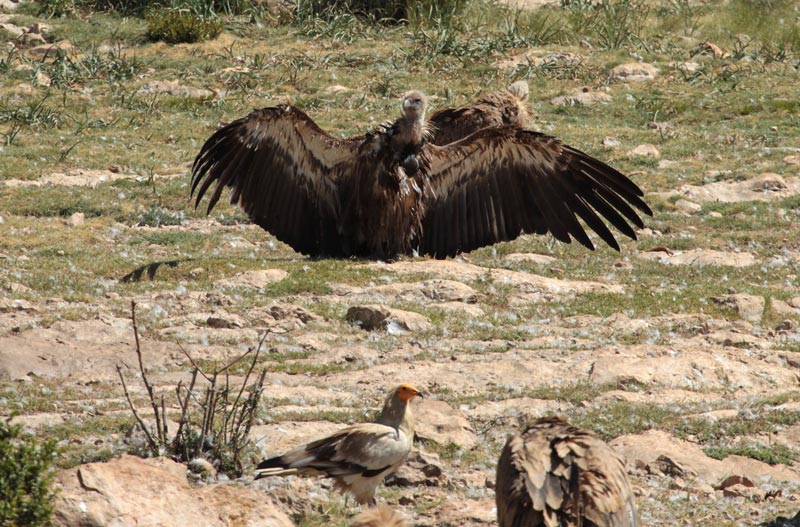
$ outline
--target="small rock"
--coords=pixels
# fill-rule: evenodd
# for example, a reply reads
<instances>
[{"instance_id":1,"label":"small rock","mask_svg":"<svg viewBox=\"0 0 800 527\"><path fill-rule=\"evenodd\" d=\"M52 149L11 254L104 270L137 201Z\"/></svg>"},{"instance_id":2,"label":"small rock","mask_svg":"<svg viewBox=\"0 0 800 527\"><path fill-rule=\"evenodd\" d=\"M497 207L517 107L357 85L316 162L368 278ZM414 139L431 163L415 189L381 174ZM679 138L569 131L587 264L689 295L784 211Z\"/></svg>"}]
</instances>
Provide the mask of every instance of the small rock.
<instances>
[{"instance_id":1,"label":"small rock","mask_svg":"<svg viewBox=\"0 0 800 527\"><path fill-rule=\"evenodd\" d=\"M770 303L771 311L776 315L783 317L790 317L796 319L800 318L800 310L784 301L776 299L771 299ZM785 320L780 324L784 331L787 331L793 329L793 324L791 320ZM777 326L775 330L778 330Z\"/></svg>"},{"instance_id":2,"label":"small rock","mask_svg":"<svg viewBox=\"0 0 800 527\"><path fill-rule=\"evenodd\" d=\"M216 476L217 472L216 468L207 460L202 458L194 458L187 464L188 468L192 473L200 475L208 479L214 478Z\"/></svg>"},{"instance_id":3,"label":"small rock","mask_svg":"<svg viewBox=\"0 0 800 527\"><path fill-rule=\"evenodd\" d=\"M85 214L81 212L74 212L70 217L65 220L65 224L70 227L77 227L83 225L85 222Z\"/></svg>"},{"instance_id":4,"label":"small rock","mask_svg":"<svg viewBox=\"0 0 800 527\"><path fill-rule=\"evenodd\" d=\"M0 23L0 31L3 31L11 36L16 39L20 37L25 33L24 29L20 27L10 23Z\"/></svg>"},{"instance_id":5,"label":"small rock","mask_svg":"<svg viewBox=\"0 0 800 527\"><path fill-rule=\"evenodd\" d=\"M47 74L40 70L36 72L35 81L38 86L42 86L46 87L51 86L52 80Z\"/></svg>"},{"instance_id":6,"label":"small rock","mask_svg":"<svg viewBox=\"0 0 800 527\"><path fill-rule=\"evenodd\" d=\"M660 455L652 462L646 465L646 470L652 474L662 474L678 478L687 476L691 477L697 475L692 470L681 465L675 460L667 455Z\"/></svg>"},{"instance_id":7,"label":"small rock","mask_svg":"<svg viewBox=\"0 0 800 527\"><path fill-rule=\"evenodd\" d=\"M652 80L658 75L659 69L652 65L647 63L627 63L616 66L610 70L609 75L612 80L637 81Z\"/></svg>"},{"instance_id":8,"label":"small rock","mask_svg":"<svg viewBox=\"0 0 800 527\"><path fill-rule=\"evenodd\" d=\"M724 490L732 486L737 485L741 485L747 487L755 487L754 482L745 476L737 475L731 475L718 485L716 489Z\"/></svg>"},{"instance_id":9,"label":"small rock","mask_svg":"<svg viewBox=\"0 0 800 527\"><path fill-rule=\"evenodd\" d=\"M217 317L207 317L206 323L208 327L216 329L229 329L237 326L223 318Z\"/></svg>"},{"instance_id":10,"label":"small rock","mask_svg":"<svg viewBox=\"0 0 800 527\"><path fill-rule=\"evenodd\" d=\"M758 488L750 487L740 484L735 485L723 489L723 496L728 497L742 497L750 501L757 502L763 502L766 492Z\"/></svg>"},{"instance_id":11,"label":"small rock","mask_svg":"<svg viewBox=\"0 0 800 527\"><path fill-rule=\"evenodd\" d=\"M731 294L711 297L711 301L718 305L730 308L739 314L741 318L753 323L758 323L761 321L766 303L764 297L754 295L742 294Z\"/></svg>"},{"instance_id":12,"label":"small rock","mask_svg":"<svg viewBox=\"0 0 800 527\"><path fill-rule=\"evenodd\" d=\"M602 141L602 145L606 147L613 148L615 148L621 146L621 142L616 138L612 137L605 137Z\"/></svg>"},{"instance_id":13,"label":"small rock","mask_svg":"<svg viewBox=\"0 0 800 527\"><path fill-rule=\"evenodd\" d=\"M651 157L656 159L660 157L660 152L654 145L647 143L638 145L638 146L628 152L630 155L642 157Z\"/></svg>"},{"instance_id":14,"label":"small rock","mask_svg":"<svg viewBox=\"0 0 800 527\"><path fill-rule=\"evenodd\" d=\"M41 34L37 33L23 32L17 39L17 43L22 47L29 47L33 48L39 46L46 45L47 43L46 39Z\"/></svg>"},{"instance_id":15,"label":"small rock","mask_svg":"<svg viewBox=\"0 0 800 527\"><path fill-rule=\"evenodd\" d=\"M266 270L256 270L240 273L229 279L222 279L214 282L214 288L221 289L235 287L262 288L268 285L285 279L289 274L287 271L279 269L268 269Z\"/></svg>"},{"instance_id":16,"label":"small rock","mask_svg":"<svg viewBox=\"0 0 800 527\"><path fill-rule=\"evenodd\" d=\"M556 97L550 100L550 104L557 106L572 106L579 105L590 106L599 103L606 103L611 101L611 96L607 93L603 91L594 91L589 88L582 88L570 94Z\"/></svg>"},{"instance_id":17,"label":"small rock","mask_svg":"<svg viewBox=\"0 0 800 527\"><path fill-rule=\"evenodd\" d=\"M512 253L503 257L504 262L513 264L520 263L527 263L543 265L548 265L557 261L557 258L547 255L538 254L532 253Z\"/></svg>"},{"instance_id":18,"label":"small rock","mask_svg":"<svg viewBox=\"0 0 800 527\"><path fill-rule=\"evenodd\" d=\"M469 422L461 411L453 408L445 402L427 399L422 399L415 409L416 433L418 438L424 441L434 441L442 445L454 444L461 448L469 449L477 445L478 439Z\"/></svg>"},{"instance_id":19,"label":"small rock","mask_svg":"<svg viewBox=\"0 0 800 527\"><path fill-rule=\"evenodd\" d=\"M720 47L708 41L704 41L698 45L695 49L695 53L705 55L711 56L715 58L724 58L728 57L728 53L724 52Z\"/></svg>"},{"instance_id":20,"label":"small rock","mask_svg":"<svg viewBox=\"0 0 800 527\"><path fill-rule=\"evenodd\" d=\"M346 315L346 320L360 324L362 328L367 330L386 329L390 331L413 332L429 330L433 327L429 319L421 314L387 307L378 305L366 305L364 306L354 306L349 309Z\"/></svg>"},{"instance_id":21,"label":"small rock","mask_svg":"<svg viewBox=\"0 0 800 527\"><path fill-rule=\"evenodd\" d=\"M783 162L786 164L791 165L800 165L800 155L790 155L783 158Z\"/></svg>"},{"instance_id":22,"label":"small rock","mask_svg":"<svg viewBox=\"0 0 800 527\"><path fill-rule=\"evenodd\" d=\"M51 44L38 45L28 50L27 54L32 57L41 60L55 60L59 53L72 57L77 56L78 52L77 48L68 40L64 40ZM41 35L30 33L26 33L26 35L37 35L42 39Z\"/></svg>"},{"instance_id":23,"label":"small rock","mask_svg":"<svg viewBox=\"0 0 800 527\"><path fill-rule=\"evenodd\" d=\"M691 201L684 199L680 199L675 202L675 207L684 212L690 213L696 213L701 211L702 207L701 205Z\"/></svg>"},{"instance_id":24,"label":"small rock","mask_svg":"<svg viewBox=\"0 0 800 527\"><path fill-rule=\"evenodd\" d=\"M147 83L138 89L137 93L144 94L164 93L178 97L185 97L202 99L211 97L215 94L211 90L184 86L177 80L165 81L158 80Z\"/></svg>"},{"instance_id":25,"label":"small rock","mask_svg":"<svg viewBox=\"0 0 800 527\"><path fill-rule=\"evenodd\" d=\"M339 85L333 85L323 89L323 93L327 95L332 95L342 93L347 93L353 90L345 86Z\"/></svg>"}]
</instances>

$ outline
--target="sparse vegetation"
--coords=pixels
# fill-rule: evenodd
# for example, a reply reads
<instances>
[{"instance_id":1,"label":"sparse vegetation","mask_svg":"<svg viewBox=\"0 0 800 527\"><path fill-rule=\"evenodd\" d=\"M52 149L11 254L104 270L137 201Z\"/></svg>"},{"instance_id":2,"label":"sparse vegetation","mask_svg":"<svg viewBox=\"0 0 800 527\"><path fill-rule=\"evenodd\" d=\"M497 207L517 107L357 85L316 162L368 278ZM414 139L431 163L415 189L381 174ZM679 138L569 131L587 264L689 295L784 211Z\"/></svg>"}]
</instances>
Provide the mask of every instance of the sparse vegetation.
<instances>
[{"instance_id":1,"label":"sparse vegetation","mask_svg":"<svg viewBox=\"0 0 800 527\"><path fill-rule=\"evenodd\" d=\"M163 41L170 44L187 43L192 43L215 38L219 35L222 28L222 22L215 18L207 18L193 13L180 10L157 11L148 16L148 38L153 41Z\"/></svg>"},{"instance_id":2,"label":"sparse vegetation","mask_svg":"<svg viewBox=\"0 0 800 527\"><path fill-rule=\"evenodd\" d=\"M10 419L0 419L0 484L0 524L10 527L36 527L49 525L52 513L54 492L51 488L52 482L51 465L55 455L55 442L51 440L39 441L27 435L21 424L12 424Z\"/></svg>"},{"instance_id":3,"label":"sparse vegetation","mask_svg":"<svg viewBox=\"0 0 800 527\"><path fill-rule=\"evenodd\" d=\"M129 317L127 298L139 302L141 336L166 350L142 371L124 371L130 398L153 442L141 431L128 438L132 420L119 381L103 363L93 364L77 380L39 376L20 369L0 378L0 416L53 414L64 418L17 432L24 445L60 443L53 463L60 468L107 459L131 448L187 459L195 455L214 457L231 475L250 470L250 449L218 451L203 439L237 393L224 381L262 369L272 390L257 410L253 423L325 421L344 424L365 419L363 394L379 395L371 376L414 375L431 366L454 375L423 376L432 394L471 416L474 409L496 414L472 419L481 444L468 452L453 445L425 446L440 456L450 485L416 495L408 508L426 516L451 498L484 500L492 493L462 471L489 470L503 437L533 416L554 411L608 439L655 429L696 444L714 459L737 455L796 468L800 459L787 431L800 424L794 375L800 344L796 307L800 226L800 198L762 188L765 201L709 201L685 208L691 186L743 182L763 172L777 173L794 189L800 126L797 74L800 67L800 34L795 1L569 0L522 11L490 0L300 2L276 12L269 3L240 0L42 0L22 3L9 21L22 27L44 22L48 43L68 39L75 47L42 58L20 43L0 51L0 338L68 347L123 349L115 332ZM407 275L375 262L306 259L249 223L246 213L221 201L210 218L188 198L188 167L203 141L219 126L256 108L290 100L336 137L362 133L398 113L398 97L408 88L423 89L437 108L457 106L522 78L530 83L535 128L606 160L642 185L655 212L637 242L625 242L620 254L601 247L594 253L544 237L524 237L464 255L465 263L562 280L589 281L614 288L575 293L491 278L457 279L475 290L474 313L422 295L386 296L391 306L425 315L435 328L425 332L366 331L344 322L351 300L336 284L362 288L444 279L434 271ZM716 513L702 495L668 489L665 480L651 473L636 482L650 488L641 500L647 525L731 526L744 508L728 498L715 500ZM634 356L647 367L687 360L687 348L709 356L709 361L663 385L637 376L606 384L593 383L594 356ZM697 249L753 254L756 264L743 267L665 264L649 257ZM315 497L320 503L294 519L306 527L346 524L350 511L334 498ZM182 419L191 371L217 379L213 389L194 383L195 398L217 397L217 404L197 404L187 411L180 434L151 422ZM734 307L715 304L711 297L736 293L761 296L767 306L760 320L747 322ZM608 70L627 62L650 62L660 71L652 82L614 82ZM240 274L263 269L286 270L288 277L259 287L217 285ZM550 99L585 89L610 96L604 104L556 106ZM748 504L756 524L797 506L781 499ZM298 306L320 318L309 321L271 315L272 304ZM271 331L262 352L231 364L265 330ZM655 145L661 157L643 159L628 152L643 142ZM548 261L507 261L513 253L546 253ZM383 495L393 505L408 495L394 486ZM314 387L314 398L284 394L300 386ZM504 379L499 365L512 364L519 378ZM102 337L85 336L93 324L102 325ZM568 374L543 379L539 368ZM68 225L74 213L85 215L82 224ZM241 445L243 428L227 433ZM204 426L202 413L217 412ZM141 384L146 376L155 400Z\"/></svg>"}]
</instances>

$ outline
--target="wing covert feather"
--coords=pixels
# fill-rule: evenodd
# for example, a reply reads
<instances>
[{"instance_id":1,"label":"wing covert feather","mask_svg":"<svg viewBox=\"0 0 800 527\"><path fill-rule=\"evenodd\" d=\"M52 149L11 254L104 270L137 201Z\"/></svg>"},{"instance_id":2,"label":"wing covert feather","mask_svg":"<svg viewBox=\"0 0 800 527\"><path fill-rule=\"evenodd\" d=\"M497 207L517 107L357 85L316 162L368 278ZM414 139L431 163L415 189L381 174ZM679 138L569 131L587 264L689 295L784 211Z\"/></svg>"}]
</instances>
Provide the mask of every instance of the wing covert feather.
<instances>
[{"instance_id":1,"label":"wing covert feather","mask_svg":"<svg viewBox=\"0 0 800 527\"><path fill-rule=\"evenodd\" d=\"M522 232L542 234L549 231L558 240L568 243L573 239L590 249L595 248L579 218L611 247L619 251L619 245L605 222L632 239L636 238L634 227L644 226L639 214L653 214L642 198L643 192L635 183L612 167L547 135L512 127L500 127L481 130L460 141L444 146L426 145L425 152L429 159L430 194L426 201L426 212L419 252L442 258L501 241L511 240Z\"/></svg>"}]
</instances>

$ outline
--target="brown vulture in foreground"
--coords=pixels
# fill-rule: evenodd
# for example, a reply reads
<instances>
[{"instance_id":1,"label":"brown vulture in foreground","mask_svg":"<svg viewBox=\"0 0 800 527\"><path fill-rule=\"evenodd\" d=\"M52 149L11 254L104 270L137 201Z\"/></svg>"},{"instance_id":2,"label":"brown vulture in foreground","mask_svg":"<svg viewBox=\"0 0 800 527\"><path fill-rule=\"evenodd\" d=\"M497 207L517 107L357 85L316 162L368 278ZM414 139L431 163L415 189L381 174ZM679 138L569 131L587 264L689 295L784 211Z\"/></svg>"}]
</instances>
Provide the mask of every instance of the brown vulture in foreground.
<instances>
[{"instance_id":1,"label":"brown vulture in foreground","mask_svg":"<svg viewBox=\"0 0 800 527\"><path fill-rule=\"evenodd\" d=\"M568 244L573 238L591 250L595 247L578 218L616 250L620 248L604 219L629 238L636 239L634 228L644 226L636 210L651 215L640 188L616 169L552 137L513 125L480 129L459 141L441 146L430 143L430 129L425 117L426 96L414 90L404 97L402 115L395 121L363 135L345 139L334 138L319 128L305 113L290 104L256 110L216 131L204 144L192 167L192 193L197 192L196 206L215 182L206 211L213 209L225 187L231 187L230 203L238 203L254 222L297 251L310 256L390 258L415 252L442 258L518 237L522 233L551 234L557 239Z\"/></svg>"},{"instance_id":2,"label":"brown vulture in foreground","mask_svg":"<svg viewBox=\"0 0 800 527\"><path fill-rule=\"evenodd\" d=\"M431 132L430 142L436 145L445 145L462 139L475 132L485 128L507 126L515 126L523 129L529 124L530 114L527 103L529 92L529 87L526 81L517 81L503 91L489 93L481 96L472 104L457 108L449 108L436 111L428 119Z\"/></svg>"},{"instance_id":3,"label":"brown vulture in foreground","mask_svg":"<svg viewBox=\"0 0 800 527\"><path fill-rule=\"evenodd\" d=\"M522 433L509 438L497 463L496 502L499 527L637 527L640 522L622 459L608 445L590 432L573 427L558 417L541 418L527 427Z\"/></svg>"}]
</instances>

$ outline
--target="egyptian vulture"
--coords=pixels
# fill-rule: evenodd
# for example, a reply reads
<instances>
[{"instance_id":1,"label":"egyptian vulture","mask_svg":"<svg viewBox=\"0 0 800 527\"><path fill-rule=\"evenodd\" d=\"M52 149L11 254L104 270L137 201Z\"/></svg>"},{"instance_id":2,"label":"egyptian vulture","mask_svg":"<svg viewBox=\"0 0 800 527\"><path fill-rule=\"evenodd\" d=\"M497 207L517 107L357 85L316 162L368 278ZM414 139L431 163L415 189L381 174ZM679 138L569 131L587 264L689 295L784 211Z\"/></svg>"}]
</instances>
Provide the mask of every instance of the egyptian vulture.
<instances>
[{"instance_id":1,"label":"egyptian vulture","mask_svg":"<svg viewBox=\"0 0 800 527\"><path fill-rule=\"evenodd\" d=\"M385 259L413 253L443 258L516 237L523 233L550 234L568 244L573 238L591 250L595 247L578 218L616 250L620 247L604 219L629 238L637 238L633 227L644 227L638 212L651 215L640 188L619 171L553 137L513 125L481 129L459 141L441 146L430 143L431 130L425 117L426 97L418 90L406 93L400 118L363 135L341 140L324 132L301 109L288 105L260 109L217 130L203 145L193 164L191 192L197 194L195 207L212 186L207 211L211 212L226 187L230 187L230 202L241 206L251 220L297 251L313 257L359 257Z\"/></svg>"},{"instance_id":2,"label":"egyptian vulture","mask_svg":"<svg viewBox=\"0 0 800 527\"><path fill-rule=\"evenodd\" d=\"M409 402L413 397L422 396L421 392L409 384L401 384L389 392L380 415L375 422L357 424L293 449L282 455L265 460L258 464L256 479L272 476L297 475L322 476L333 478L335 486L340 490L351 492L359 504L375 505L374 491L384 478L398 469L405 461L411 449L414 433L413 418Z\"/></svg>"},{"instance_id":3,"label":"egyptian vulture","mask_svg":"<svg viewBox=\"0 0 800 527\"><path fill-rule=\"evenodd\" d=\"M499 527L637 527L639 523L632 492L621 458L604 442L590 432L576 428L559 418L550 417L537 420L522 432L509 438L503 450L497 466L496 501Z\"/></svg>"},{"instance_id":4,"label":"egyptian vulture","mask_svg":"<svg viewBox=\"0 0 800 527\"><path fill-rule=\"evenodd\" d=\"M524 129L530 122L530 113L527 103L529 92L529 87L526 81L517 81L509 86L506 90L484 94L471 104L457 108L449 108L436 111L429 117L428 121L432 136L430 142L436 145L445 145L462 139L475 132L485 128L508 126L515 126Z\"/></svg>"}]
</instances>

